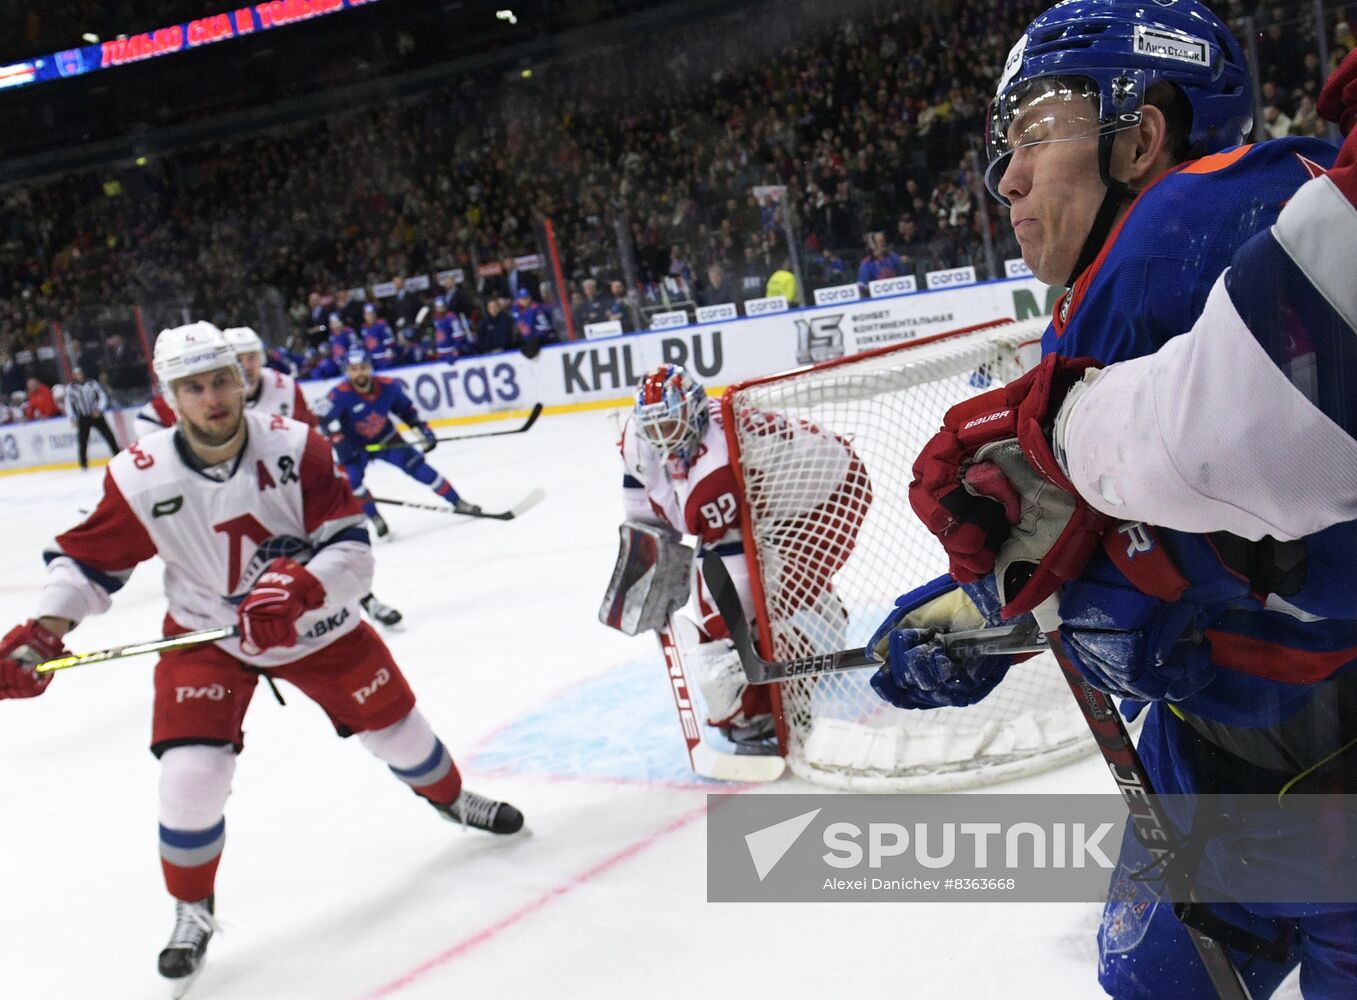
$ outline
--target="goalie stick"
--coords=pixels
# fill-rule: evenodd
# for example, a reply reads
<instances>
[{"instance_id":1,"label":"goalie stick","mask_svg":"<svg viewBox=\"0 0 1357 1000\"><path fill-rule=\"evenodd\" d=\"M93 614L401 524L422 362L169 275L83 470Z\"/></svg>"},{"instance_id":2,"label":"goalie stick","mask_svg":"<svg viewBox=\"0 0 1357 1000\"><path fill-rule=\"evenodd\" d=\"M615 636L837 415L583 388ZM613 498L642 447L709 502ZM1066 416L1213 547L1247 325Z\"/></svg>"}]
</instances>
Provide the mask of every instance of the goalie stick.
<instances>
[{"instance_id":1,"label":"goalie stick","mask_svg":"<svg viewBox=\"0 0 1357 1000\"><path fill-rule=\"evenodd\" d=\"M522 425L514 429L485 432L476 432L460 435L454 435L436 438L437 442L444 443L524 433L532 427L543 410L543 404L539 402L532 407L526 420ZM367 452L373 452L408 447L418 447L421 442L402 439L394 442L365 445Z\"/></svg>"},{"instance_id":2,"label":"goalie stick","mask_svg":"<svg viewBox=\"0 0 1357 1000\"><path fill-rule=\"evenodd\" d=\"M474 513L455 510L451 505L435 505L388 498L371 497L375 503L401 506L439 513L467 517L487 519L511 520L521 515L542 501L546 495L543 489L535 488L515 505L503 512L486 512Z\"/></svg>"},{"instance_id":3,"label":"goalie stick","mask_svg":"<svg viewBox=\"0 0 1357 1000\"><path fill-rule=\"evenodd\" d=\"M670 683L691 767L700 776L723 781L747 783L773 782L782 776L786 766L782 756L730 753L717 750L701 739L702 726L697 716L681 653L670 626L655 630L663 652Z\"/></svg>"},{"instance_id":4,"label":"goalie stick","mask_svg":"<svg viewBox=\"0 0 1357 1000\"><path fill-rule=\"evenodd\" d=\"M781 661L764 660L757 651L750 628L729 574L718 555L710 552L703 557L703 576L735 644L748 683L759 685L775 683L801 677L842 671L881 667L882 663L868 648L861 647ZM938 636L949 655L964 652L986 655L1012 655L1045 651L1049 647L1038 626L1030 620L989 628L943 633Z\"/></svg>"},{"instance_id":5,"label":"goalie stick","mask_svg":"<svg viewBox=\"0 0 1357 1000\"><path fill-rule=\"evenodd\" d=\"M171 637L128 644L85 653L73 654L46 660L36 665L35 672L44 673L155 652L187 648L234 637L238 634L237 627L233 625L194 631Z\"/></svg>"}]
</instances>

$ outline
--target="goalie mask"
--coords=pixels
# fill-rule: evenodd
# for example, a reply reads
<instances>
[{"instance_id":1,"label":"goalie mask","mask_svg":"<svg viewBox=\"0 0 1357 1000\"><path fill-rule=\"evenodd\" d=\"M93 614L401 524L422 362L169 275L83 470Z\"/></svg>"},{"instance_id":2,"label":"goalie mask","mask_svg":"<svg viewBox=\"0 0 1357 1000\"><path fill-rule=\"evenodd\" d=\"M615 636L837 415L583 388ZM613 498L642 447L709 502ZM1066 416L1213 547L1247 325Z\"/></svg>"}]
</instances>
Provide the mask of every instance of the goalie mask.
<instances>
[{"instance_id":1,"label":"goalie mask","mask_svg":"<svg viewBox=\"0 0 1357 1000\"><path fill-rule=\"evenodd\" d=\"M710 421L705 390L682 367L671 364L662 364L648 373L640 382L633 413L638 432L667 458L675 458L687 463L693 458Z\"/></svg>"}]
</instances>

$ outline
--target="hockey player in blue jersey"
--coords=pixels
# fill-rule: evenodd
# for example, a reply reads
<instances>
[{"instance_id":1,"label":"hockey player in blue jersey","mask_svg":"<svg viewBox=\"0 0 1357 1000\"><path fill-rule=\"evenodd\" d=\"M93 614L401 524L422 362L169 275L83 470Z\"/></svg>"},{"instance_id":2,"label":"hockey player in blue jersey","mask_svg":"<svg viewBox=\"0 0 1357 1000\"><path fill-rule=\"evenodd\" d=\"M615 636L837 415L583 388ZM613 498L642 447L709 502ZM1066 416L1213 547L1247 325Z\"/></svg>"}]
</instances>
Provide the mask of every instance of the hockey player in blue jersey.
<instances>
[{"instance_id":1,"label":"hockey player in blue jersey","mask_svg":"<svg viewBox=\"0 0 1357 1000\"><path fill-rule=\"evenodd\" d=\"M512 313L518 345L523 354L530 358L535 357L543 345L556 342L557 336L548 308L533 299L530 289L520 286L512 308Z\"/></svg>"},{"instance_id":2,"label":"hockey player in blue jersey","mask_svg":"<svg viewBox=\"0 0 1357 1000\"><path fill-rule=\"evenodd\" d=\"M1274 226L1245 242L1217 283L1193 330L1150 355L1085 372L1062 401L1052 424L1052 447L1081 498L1106 515L1191 531L1228 531L1245 538L1298 539L1357 517L1357 364L1357 289L1349 264L1357 255L1357 92L1357 52L1350 53L1325 85L1317 105L1323 118L1349 126L1336 163L1324 176L1309 180L1286 205ZM1214 415L1209 423L1190 418L1195 411Z\"/></svg>"},{"instance_id":3,"label":"hockey player in blue jersey","mask_svg":"<svg viewBox=\"0 0 1357 1000\"><path fill-rule=\"evenodd\" d=\"M366 467L371 460L378 460L394 465L413 478L431 488L460 514L481 514L481 508L462 499L450 483L423 458L436 446L436 438L431 428L421 418L400 384L391 378L374 375L371 359L362 348L353 348L347 359L346 378L330 390L323 413L318 415L331 435L336 454L378 535L385 536L389 529L363 483ZM423 436L422 448L411 445L399 446L400 435L391 418L392 414ZM371 445L386 446L378 450L367 450Z\"/></svg>"},{"instance_id":4,"label":"hockey player in blue jersey","mask_svg":"<svg viewBox=\"0 0 1357 1000\"><path fill-rule=\"evenodd\" d=\"M435 298L433 303L434 319L434 336L433 359L441 361L451 361L477 353L471 337L470 327L465 317L448 311L446 298L440 296Z\"/></svg>"},{"instance_id":5,"label":"hockey player in blue jersey","mask_svg":"<svg viewBox=\"0 0 1357 1000\"><path fill-rule=\"evenodd\" d=\"M963 600L946 582L905 595L876 638L886 664L872 681L881 697L907 709L970 704L987 695L1011 665L1005 656L950 660L925 629L968 605L970 621L1042 612L1075 666L1096 687L1150 706L1138 747L1149 778L1160 792L1227 794L1341 790L1354 777L1351 666L1357 659L1357 602L1345 567L1357 542L1351 522L1294 542L1158 532L1137 524L1119 524L1077 500L1048 439L1053 408L1089 366L1146 355L1193 326L1234 252L1272 224L1299 187L1333 162L1331 146L1297 138L1240 146L1250 124L1249 84L1241 52L1225 26L1197 1L1068 0L1035 20L1009 55L990 116L988 187L1009 209L1024 258L1038 278L1071 286L1043 339L1044 362L1020 381L955 406L915 464L910 503L949 554L952 577L972 587L995 580L995 602ZM1190 912L1194 927L1226 946L1254 997L1268 996L1297 964L1306 997L1357 996L1357 907L1352 903L1212 904ZM1157 905L1151 880L1120 883L1100 932L1100 982L1112 997L1196 998L1216 993L1170 905ZM1230 846L1224 839L1202 845L1180 830L1200 859L1193 872L1204 880L1219 876ZM1120 860L1131 868L1151 868L1151 853L1130 837ZM1266 863L1279 841L1264 839L1254 846Z\"/></svg>"},{"instance_id":6,"label":"hockey player in blue jersey","mask_svg":"<svg viewBox=\"0 0 1357 1000\"><path fill-rule=\"evenodd\" d=\"M363 347L371 359L373 368L379 371L393 367L396 363L396 346L395 339L388 324L379 316L373 303L366 303L363 308L363 321L359 334Z\"/></svg>"},{"instance_id":7,"label":"hockey player in blue jersey","mask_svg":"<svg viewBox=\"0 0 1357 1000\"><path fill-rule=\"evenodd\" d=\"M326 377L334 377L343 372L349 351L356 346L361 346L354 330L347 325L341 314L336 312L330 314L328 322L330 333L321 347L328 361ZM329 373L328 369L335 369L334 374Z\"/></svg>"}]
</instances>

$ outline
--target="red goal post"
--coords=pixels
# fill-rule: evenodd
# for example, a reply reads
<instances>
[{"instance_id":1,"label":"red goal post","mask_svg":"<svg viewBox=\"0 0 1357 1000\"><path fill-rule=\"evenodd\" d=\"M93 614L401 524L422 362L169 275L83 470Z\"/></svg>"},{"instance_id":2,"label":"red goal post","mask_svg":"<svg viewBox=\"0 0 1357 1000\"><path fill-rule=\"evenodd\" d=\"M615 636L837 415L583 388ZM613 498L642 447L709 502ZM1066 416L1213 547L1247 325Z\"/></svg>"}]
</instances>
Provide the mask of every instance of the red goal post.
<instances>
[{"instance_id":1,"label":"red goal post","mask_svg":"<svg viewBox=\"0 0 1357 1000\"><path fill-rule=\"evenodd\" d=\"M946 571L946 558L937 542L916 519L906 499L913 460L952 404L1014 378L1036 359L1045 319L1016 323L1004 319L745 381L729 387L721 402L731 458L742 500L741 515L761 655L784 660L864 644L900 595ZM955 789L1037 772L1082 755L1090 749L1087 730L1057 666L1048 654L1016 666L992 694L975 707L926 711L900 711L878 699L868 684L871 670L826 675L776 684L773 693L779 740L793 773L819 785L877 791ZM869 482L843 488L864 466Z\"/></svg>"}]
</instances>

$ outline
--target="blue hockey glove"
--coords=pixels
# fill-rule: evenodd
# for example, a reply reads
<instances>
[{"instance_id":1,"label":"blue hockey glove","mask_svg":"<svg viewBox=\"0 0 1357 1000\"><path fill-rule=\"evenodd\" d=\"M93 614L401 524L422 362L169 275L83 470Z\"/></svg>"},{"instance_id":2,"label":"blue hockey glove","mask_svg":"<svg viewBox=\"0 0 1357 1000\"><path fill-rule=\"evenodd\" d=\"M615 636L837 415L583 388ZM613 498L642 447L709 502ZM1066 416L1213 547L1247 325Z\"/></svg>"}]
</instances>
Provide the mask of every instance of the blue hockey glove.
<instances>
[{"instance_id":1,"label":"blue hockey glove","mask_svg":"<svg viewBox=\"0 0 1357 1000\"><path fill-rule=\"evenodd\" d=\"M1082 578L1066 586L1060 597L1061 635L1066 653L1091 684L1108 693L1134 699L1181 701L1203 688L1214 677L1210 643L1202 633L1215 614L1200 602L1184 597L1169 604L1135 588L1103 554L1097 555Z\"/></svg>"},{"instance_id":2,"label":"blue hockey glove","mask_svg":"<svg viewBox=\"0 0 1357 1000\"><path fill-rule=\"evenodd\" d=\"M971 656L954 659L948 655L932 630L898 629L890 633L887 664L873 675L870 682L877 695L901 709L923 709L970 706L986 697L1003 678L1011 662L1008 656Z\"/></svg>"},{"instance_id":3,"label":"blue hockey glove","mask_svg":"<svg viewBox=\"0 0 1357 1000\"><path fill-rule=\"evenodd\" d=\"M871 679L871 686L880 698L901 709L923 709L968 706L986 697L1002 679L1014 658L1006 656L964 656L953 659L945 652L938 637L942 633L999 624L999 601L991 577L961 588L949 576L942 576L897 599L896 606L867 644L885 664Z\"/></svg>"},{"instance_id":4,"label":"blue hockey glove","mask_svg":"<svg viewBox=\"0 0 1357 1000\"><path fill-rule=\"evenodd\" d=\"M421 424L418 429L424 439L421 445L421 450L426 454L434 450L437 444L437 439L432 429L426 424Z\"/></svg>"}]
</instances>

